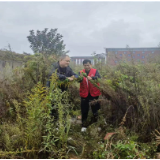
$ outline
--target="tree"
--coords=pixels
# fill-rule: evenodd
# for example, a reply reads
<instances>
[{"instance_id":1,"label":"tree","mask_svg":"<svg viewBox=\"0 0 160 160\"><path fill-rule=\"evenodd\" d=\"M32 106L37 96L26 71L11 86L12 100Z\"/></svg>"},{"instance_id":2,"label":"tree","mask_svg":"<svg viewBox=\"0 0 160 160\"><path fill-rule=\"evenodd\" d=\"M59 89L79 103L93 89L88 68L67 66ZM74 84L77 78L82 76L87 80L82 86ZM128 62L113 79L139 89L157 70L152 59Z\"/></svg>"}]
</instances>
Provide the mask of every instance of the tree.
<instances>
[{"instance_id":1,"label":"tree","mask_svg":"<svg viewBox=\"0 0 160 160\"><path fill-rule=\"evenodd\" d=\"M61 34L57 33L57 29L52 29L48 32L47 33L48 29L49 28L45 28L45 29L41 31L37 30L36 35L35 34L34 30L30 30L30 34L31 35L27 36L28 40L30 43L30 47L33 51L35 53L39 53L51 55L51 54L60 55L65 54L69 51L65 51L65 44L63 42L62 38L63 36Z\"/></svg>"}]
</instances>

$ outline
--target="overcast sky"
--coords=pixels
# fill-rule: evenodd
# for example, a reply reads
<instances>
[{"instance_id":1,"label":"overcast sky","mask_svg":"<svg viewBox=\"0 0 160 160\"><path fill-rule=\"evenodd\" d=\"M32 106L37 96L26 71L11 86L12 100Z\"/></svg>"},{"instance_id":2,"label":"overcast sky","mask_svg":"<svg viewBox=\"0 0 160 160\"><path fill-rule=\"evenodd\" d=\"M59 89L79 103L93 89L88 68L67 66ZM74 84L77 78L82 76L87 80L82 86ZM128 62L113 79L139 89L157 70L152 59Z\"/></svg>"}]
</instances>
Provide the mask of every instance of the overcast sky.
<instances>
[{"instance_id":1,"label":"overcast sky","mask_svg":"<svg viewBox=\"0 0 160 160\"><path fill-rule=\"evenodd\" d=\"M0 2L0 48L5 48L9 42L10 43L13 51L20 53L26 52L33 53L29 46L30 45L26 37L29 35L29 30L42 30L45 28L58 28L58 32L63 35L64 42L66 45L66 49L70 51L69 56L84 56L91 55L94 51L97 53L103 53L105 52L104 48L115 47L126 47L126 43L131 47L156 47L160 41L160 2Z\"/></svg>"}]
</instances>

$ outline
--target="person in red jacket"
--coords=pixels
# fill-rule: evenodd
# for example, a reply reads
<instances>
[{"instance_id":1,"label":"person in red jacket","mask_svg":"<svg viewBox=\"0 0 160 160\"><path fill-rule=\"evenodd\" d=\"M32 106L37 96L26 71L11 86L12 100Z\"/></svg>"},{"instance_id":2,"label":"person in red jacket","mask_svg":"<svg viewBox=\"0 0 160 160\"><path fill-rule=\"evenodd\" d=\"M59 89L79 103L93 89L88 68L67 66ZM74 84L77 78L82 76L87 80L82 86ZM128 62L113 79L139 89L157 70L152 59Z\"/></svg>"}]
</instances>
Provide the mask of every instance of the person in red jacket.
<instances>
[{"instance_id":1,"label":"person in red jacket","mask_svg":"<svg viewBox=\"0 0 160 160\"><path fill-rule=\"evenodd\" d=\"M80 88L81 106L82 123L82 127L81 132L86 131L87 123L86 123L88 115L89 109L89 102L93 101L98 99L101 93L100 94L100 90L91 83L90 80L96 80L101 77L97 69L92 68L91 61L86 59L83 62L84 69L79 72L79 75L82 76L82 72L86 73L87 75L87 77L83 77L82 81L80 83ZM93 121L95 122L97 121L98 111L100 109L100 105L98 102L93 105L91 105L91 107L93 115ZM99 85L98 82L97 85Z\"/></svg>"}]
</instances>

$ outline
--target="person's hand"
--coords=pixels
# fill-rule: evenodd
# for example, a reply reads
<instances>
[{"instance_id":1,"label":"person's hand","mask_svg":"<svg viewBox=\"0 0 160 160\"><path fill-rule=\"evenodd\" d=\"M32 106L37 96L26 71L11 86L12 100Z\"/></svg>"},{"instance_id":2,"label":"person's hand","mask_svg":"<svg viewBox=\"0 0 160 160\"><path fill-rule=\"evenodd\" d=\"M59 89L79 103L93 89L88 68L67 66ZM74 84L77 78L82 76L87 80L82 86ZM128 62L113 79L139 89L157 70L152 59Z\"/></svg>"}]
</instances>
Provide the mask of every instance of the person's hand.
<instances>
[{"instance_id":1,"label":"person's hand","mask_svg":"<svg viewBox=\"0 0 160 160\"><path fill-rule=\"evenodd\" d=\"M80 71L80 76L83 77L82 71L81 73Z\"/></svg>"},{"instance_id":2,"label":"person's hand","mask_svg":"<svg viewBox=\"0 0 160 160\"><path fill-rule=\"evenodd\" d=\"M92 80L92 77L88 76L87 77L88 80Z\"/></svg>"},{"instance_id":3,"label":"person's hand","mask_svg":"<svg viewBox=\"0 0 160 160\"><path fill-rule=\"evenodd\" d=\"M73 81L73 78L72 77L68 77L69 81Z\"/></svg>"},{"instance_id":4,"label":"person's hand","mask_svg":"<svg viewBox=\"0 0 160 160\"><path fill-rule=\"evenodd\" d=\"M75 77L74 75L73 75L69 78L73 78L74 81Z\"/></svg>"}]
</instances>

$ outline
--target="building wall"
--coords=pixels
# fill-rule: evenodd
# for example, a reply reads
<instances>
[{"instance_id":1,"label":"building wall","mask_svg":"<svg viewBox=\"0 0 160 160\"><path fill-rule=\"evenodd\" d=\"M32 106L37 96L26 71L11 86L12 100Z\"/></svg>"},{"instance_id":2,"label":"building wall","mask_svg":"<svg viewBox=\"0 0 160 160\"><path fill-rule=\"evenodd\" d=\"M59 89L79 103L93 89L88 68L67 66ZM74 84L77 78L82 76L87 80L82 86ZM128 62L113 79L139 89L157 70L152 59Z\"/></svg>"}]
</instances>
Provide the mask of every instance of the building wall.
<instances>
[{"instance_id":1,"label":"building wall","mask_svg":"<svg viewBox=\"0 0 160 160\"><path fill-rule=\"evenodd\" d=\"M82 65L84 60L85 59L86 59L85 57L79 58L71 57L72 62L73 62L77 65ZM94 60L92 59L94 58L88 58L90 61L91 59L92 64Z\"/></svg>"},{"instance_id":2,"label":"building wall","mask_svg":"<svg viewBox=\"0 0 160 160\"><path fill-rule=\"evenodd\" d=\"M97 61L102 62L100 61L105 61L105 58L101 58L97 59L97 60L96 62L94 57L71 57L71 60L74 64L79 65L83 65L83 63L84 59L88 59L91 60L92 65L94 65Z\"/></svg>"},{"instance_id":3,"label":"building wall","mask_svg":"<svg viewBox=\"0 0 160 160\"><path fill-rule=\"evenodd\" d=\"M146 63L149 55L154 56L158 54L160 54L160 48L132 48L128 50L126 48L122 49L124 48L117 49L119 48L109 48L111 49L106 49L107 61L108 64L111 65L116 65L119 61L124 60L129 61L133 60L135 61L139 61L143 63Z\"/></svg>"},{"instance_id":4,"label":"building wall","mask_svg":"<svg viewBox=\"0 0 160 160\"><path fill-rule=\"evenodd\" d=\"M0 60L0 79L2 79L4 75L3 73L6 72L7 75L7 73L10 74L10 70L11 71L16 68L19 67L23 66L23 62L18 61L14 61L8 60L9 61L5 60L7 61L3 60ZM8 67L7 70L9 71L6 71L6 67Z\"/></svg>"}]
</instances>

